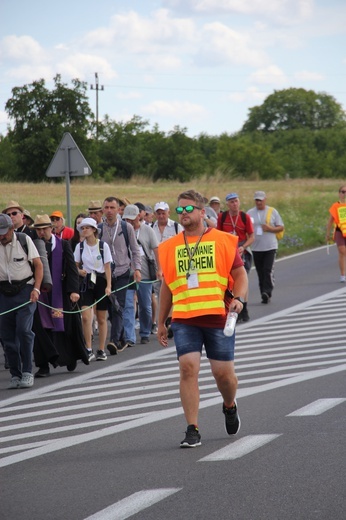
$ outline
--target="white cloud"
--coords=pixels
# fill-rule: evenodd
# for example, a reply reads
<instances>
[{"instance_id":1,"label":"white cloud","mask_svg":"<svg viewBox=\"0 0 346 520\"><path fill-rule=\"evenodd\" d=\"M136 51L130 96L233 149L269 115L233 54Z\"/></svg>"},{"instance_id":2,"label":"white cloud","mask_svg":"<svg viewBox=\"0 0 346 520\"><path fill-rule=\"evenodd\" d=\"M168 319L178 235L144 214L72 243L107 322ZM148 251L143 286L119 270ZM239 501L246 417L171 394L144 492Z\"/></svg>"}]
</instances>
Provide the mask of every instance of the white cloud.
<instances>
[{"instance_id":1,"label":"white cloud","mask_svg":"<svg viewBox=\"0 0 346 520\"><path fill-rule=\"evenodd\" d=\"M250 104L254 102L263 101L268 95L269 94L261 91L259 91L257 87L249 87L246 91L242 92L237 92L229 94L228 98L232 101L239 103L243 103Z\"/></svg>"},{"instance_id":2,"label":"white cloud","mask_svg":"<svg viewBox=\"0 0 346 520\"><path fill-rule=\"evenodd\" d=\"M168 10L162 9L154 12L149 16L145 17L141 17L137 12L131 11L127 13L113 16L108 27L100 28L90 32L86 36L84 41L86 45L92 48L112 48L115 55L124 50L128 53L133 54L145 54L149 52L162 52L162 46L173 47L179 46L192 38L195 32L195 27L192 20L171 17Z\"/></svg>"},{"instance_id":3,"label":"white cloud","mask_svg":"<svg viewBox=\"0 0 346 520\"><path fill-rule=\"evenodd\" d=\"M296 80L305 81L321 81L325 79L325 77L321 74L313 72L307 71L299 71L301 72L297 72L293 75Z\"/></svg>"},{"instance_id":4,"label":"white cloud","mask_svg":"<svg viewBox=\"0 0 346 520\"><path fill-rule=\"evenodd\" d=\"M310 17L313 11L314 4L314 0L253 0L249 1L241 0L163 0L163 5L175 10L207 15L210 14L216 15L223 13L258 16L276 20L284 24L289 23L297 23Z\"/></svg>"},{"instance_id":5,"label":"white cloud","mask_svg":"<svg viewBox=\"0 0 346 520\"><path fill-rule=\"evenodd\" d=\"M265 68L259 69L252 74L251 74L249 78L251 82L259 84L267 84L275 87L284 85L287 81L287 78L281 69L274 65L272 65Z\"/></svg>"},{"instance_id":6,"label":"white cloud","mask_svg":"<svg viewBox=\"0 0 346 520\"><path fill-rule=\"evenodd\" d=\"M48 59L48 54L32 36L20 36L10 35L3 38L0 42L0 56L4 62L9 62L13 65L13 62L22 62L24 61L37 64Z\"/></svg>"},{"instance_id":7,"label":"white cloud","mask_svg":"<svg viewBox=\"0 0 346 520\"><path fill-rule=\"evenodd\" d=\"M207 110L202 106L194 103L181 101L168 101L158 100L142 107L143 112L149 115L154 116L164 116L175 117L175 119L183 119L187 116L198 118L205 117L207 114Z\"/></svg>"},{"instance_id":8,"label":"white cloud","mask_svg":"<svg viewBox=\"0 0 346 520\"><path fill-rule=\"evenodd\" d=\"M56 64L57 69L62 76L67 76L71 78L78 78L83 80L89 77L91 71L96 71L101 75L103 80L117 77L116 73L112 68L111 64L107 60L100 56L90 54L76 53L71 55L67 55Z\"/></svg>"},{"instance_id":9,"label":"white cloud","mask_svg":"<svg viewBox=\"0 0 346 520\"><path fill-rule=\"evenodd\" d=\"M219 22L214 22L204 26L201 39L202 43L195 59L199 65L217 66L231 63L236 64L245 64L253 66L263 65L267 63L268 59L265 53L254 44L251 38L248 34L235 31Z\"/></svg>"}]
</instances>

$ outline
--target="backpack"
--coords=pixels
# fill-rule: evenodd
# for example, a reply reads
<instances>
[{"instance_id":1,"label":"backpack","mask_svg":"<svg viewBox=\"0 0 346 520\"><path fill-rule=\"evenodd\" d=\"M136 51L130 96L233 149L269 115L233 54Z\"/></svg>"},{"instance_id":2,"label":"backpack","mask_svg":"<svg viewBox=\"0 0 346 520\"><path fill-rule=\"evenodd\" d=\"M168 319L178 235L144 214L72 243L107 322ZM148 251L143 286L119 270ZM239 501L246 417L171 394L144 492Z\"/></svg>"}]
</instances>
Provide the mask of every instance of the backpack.
<instances>
[{"instance_id":1,"label":"backpack","mask_svg":"<svg viewBox=\"0 0 346 520\"><path fill-rule=\"evenodd\" d=\"M48 292L52 289L52 279L48 261L46 248L44 242L40 239L37 238L32 240L40 256L43 266L43 278L41 284L41 288ZM28 256L28 247L26 238L28 235L24 233L20 232L16 232L16 235L19 242L26 255ZM30 261L29 263L34 275L34 266Z\"/></svg>"},{"instance_id":2,"label":"backpack","mask_svg":"<svg viewBox=\"0 0 346 520\"><path fill-rule=\"evenodd\" d=\"M174 222L175 234L178 234L179 230L178 229L178 224L175 220ZM151 227L153 228L154 224L155 223L151 223Z\"/></svg>"},{"instance_id":3,"label":"backpack","mask_svg":"<svg viewBox=\"0 0 346 520\"><path fill-rule=\"evenodd\" d=\"M127 248L128 254L128 256L131 260L130 249L129 239L128 235L127 224L124 220L120 220L122 232L124 236ZM98 225L99 239L102 237L103 233L103 223L102 223ZM101 255L103 255L103 248L101 254ZM100 246L100 252L101 250L101 245ZM101 244L101 240L100 240L100 244ZM103 256L102 256L102 260L103 260Z\"/></svg>"},{"instance_id":4,"label":"backpack","mask_svg":"<svg viewBox=\"0 0 346 520\"><path fill-rule=\"evenodd\" d=\"M247 220L246 217L246 213L242 211L240 211L240 213L242 221L246 227ZM222 212L221 221L221 226L224 223L228 213L228 211L227 210Z\"/></svg>"},{"instance_id":5,"label":"backpack","mask_svg":"<svg viewBox=\"0 0 346 520\"><path fill-rule=\"evenodd\" d=\"M268 210L266 220L266 224L269 225L269 224L273 210L273 207L268 206ZM284 236L285 231L283 230L276 233L275 232L277 240L281 240Z\"/></svg>"},{"instance_id":6,"label":"backpack","mask_svg":"<svg viewBox=\"0 0 346 520\"><path fill-rule=\"evenodd\" d=\"M100 240L99 241L99 250L101 255L102 261L103 265L104 263L104 241ZM81 241L80 244L80 262L81 266L83 264L82 260L82 256L84 248L84 241Z\"/></svg>"}]
</instances>

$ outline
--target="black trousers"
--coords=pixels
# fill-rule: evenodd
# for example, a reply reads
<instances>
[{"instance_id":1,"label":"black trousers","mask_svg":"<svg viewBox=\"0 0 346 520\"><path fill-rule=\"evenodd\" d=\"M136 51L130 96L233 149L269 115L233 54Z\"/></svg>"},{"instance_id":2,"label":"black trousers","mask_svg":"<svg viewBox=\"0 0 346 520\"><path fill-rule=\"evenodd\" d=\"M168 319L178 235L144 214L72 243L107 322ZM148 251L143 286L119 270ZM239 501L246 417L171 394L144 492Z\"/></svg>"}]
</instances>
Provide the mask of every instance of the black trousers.
<instances>
[{"instance_id":1,"label":"black trousers","mask_svg":"<svg viewBox=\"0 0 346 520\"><path fill-rule=\"evenodd\" d=\"M272 296L272 292L274 287L274 266L276 255L277 250L275 248L274 250L264 251L253 251L254 264L258 275L259 283L260 293L266 293L270 297Z\"/></svg>"}]
</instances>

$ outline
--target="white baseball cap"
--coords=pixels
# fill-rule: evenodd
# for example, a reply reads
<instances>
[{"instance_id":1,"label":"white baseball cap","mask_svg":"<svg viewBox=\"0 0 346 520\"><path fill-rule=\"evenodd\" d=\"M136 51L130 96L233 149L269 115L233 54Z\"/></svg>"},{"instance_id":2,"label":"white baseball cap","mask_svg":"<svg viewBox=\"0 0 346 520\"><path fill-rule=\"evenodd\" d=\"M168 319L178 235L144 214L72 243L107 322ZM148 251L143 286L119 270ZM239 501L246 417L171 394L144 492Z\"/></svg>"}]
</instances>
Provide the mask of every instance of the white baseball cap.
<instances>
[{"instance_id":1,"label":"white baseball cap","mask_svg":"<svg viewBox=\"0 0 346 520\"><path fill-rule=\"evenodd\" d=\"M169 206L166 202L162 201L157 203L156 202L154 209L155 213L158 210L162 210L164 211L169 210Z\"/></svg>"}]
</instances>

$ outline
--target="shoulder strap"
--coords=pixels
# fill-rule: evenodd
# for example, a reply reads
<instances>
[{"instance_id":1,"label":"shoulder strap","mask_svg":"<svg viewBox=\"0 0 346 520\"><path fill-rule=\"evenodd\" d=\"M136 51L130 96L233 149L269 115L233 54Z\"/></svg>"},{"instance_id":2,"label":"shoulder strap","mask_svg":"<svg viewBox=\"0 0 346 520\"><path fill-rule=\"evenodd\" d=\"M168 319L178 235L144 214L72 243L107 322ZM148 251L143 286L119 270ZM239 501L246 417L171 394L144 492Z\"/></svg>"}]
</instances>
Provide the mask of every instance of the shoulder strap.
<instances>
[{"instance_id":1,"label":"shoulder strap","mask_svg":"<svg viewBox=\"0 0 346 520\"><path fill-rule=\"evenodd\" d=\"M246 227L247 221L246 213L242 211L240 211L242 221Z\"/></svg>"},{"instance_id":2,"label":"shoulder strap","mask_svg":"<svg viewBox=\"0 0 346 520\"><path fill-rule=\"evenodd\" d=\"M82 260L82 256L84 248L84 241L82 241L79 243L80 249L80 262L81 266L83 264Z\"/></svg>"},{"instance_id":3,"label":"shoulder strap","mask_svg":"<svg viewBox=\"0 0 346 520\"><path fill-rule=\"evenodd\" d=\"M175 220L174 222L175 234L178 234L179 230L178 229L178 224Z\"/></svg>"},{"instance_id":4,"label":"shoulder strap","mask_svg":"<svg viewBox=\"0 0 346 520\"><path fill-rule=\"evenodd\" d=\"M226 210L227 211L223 211L221 217L221 225L223 225L223 223L224 223L227 216L228 211Z\"/></svg>"},{"instance_id":5,"label":"shoulder strap","mask_svg":"<svg viewBox=\"0 0 346 520\"><path fill-rule=\"evenodd\" d=\"M99 248L102 260L103 265L104 263L104 241L100 240L99 241Z\"/></svg>"},{"instance_id":6,"label":"shoulder strap","mask_svg":"<svg viewBox=\"0 0 346 520\"><path fill-rule=\"evenodd\" d=\"M273 211L273 207L270 207L269 205L266 218L266 224L268 225L270 222L271 216Z\"/></svg>"},{"instance_id":7,"label":"shoulder strap","mask_svg":"<svg viewBox=\"0 0 346 520\"><path fill-rule=\"evenodd\" d=\"M27 236L25 233L17 232L16 235L21 245L21 246L26 254L27 256L28 254L28 247L26 237Z\"/></svg>"},{"instance_id":8,"label":"shoulder strap","mask_svg":"<svg viewBox=\"0 0 346 520\"><path fill-rule=\"evenodd\" d=\"M102 222L97 226L98 228L98 237L100 240L103 234L103 224Z\"/></svg>"},{"instance_id":9,"label":"shoulder strap","mask_svg":"<svg viewBox=\"0 0 346 520\"><path fill-rule=\"evenodd\" d=\"M121 219L121 224L122 232L123 232L126 244L128 253L128 257L131 258L130 252L129 248L130 248L128 232L127 228L127 224L126 221L122 220Z\"/></svg>"}]
</instances>

